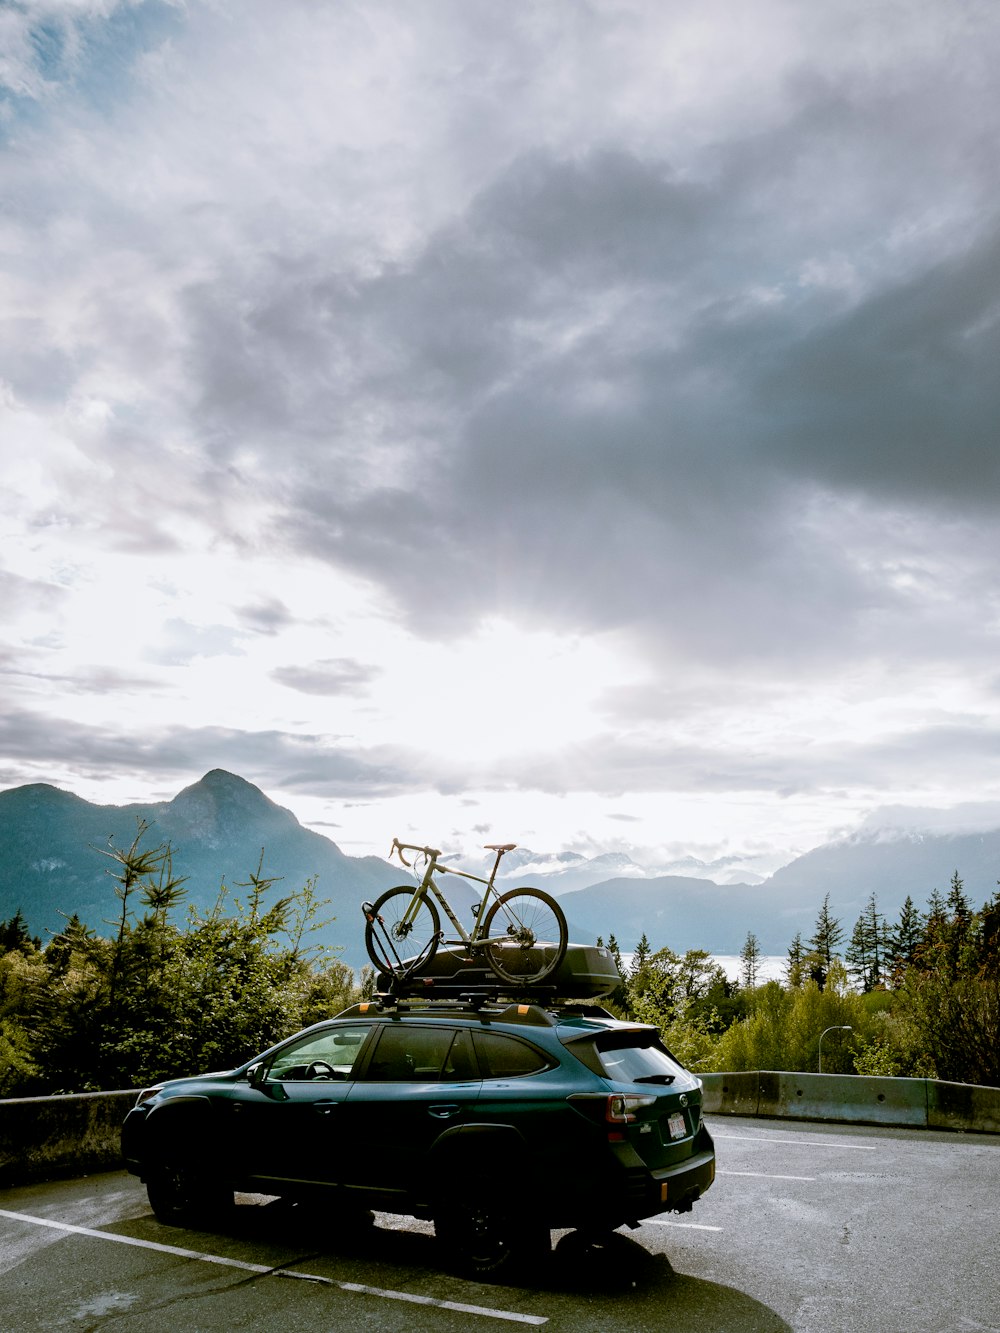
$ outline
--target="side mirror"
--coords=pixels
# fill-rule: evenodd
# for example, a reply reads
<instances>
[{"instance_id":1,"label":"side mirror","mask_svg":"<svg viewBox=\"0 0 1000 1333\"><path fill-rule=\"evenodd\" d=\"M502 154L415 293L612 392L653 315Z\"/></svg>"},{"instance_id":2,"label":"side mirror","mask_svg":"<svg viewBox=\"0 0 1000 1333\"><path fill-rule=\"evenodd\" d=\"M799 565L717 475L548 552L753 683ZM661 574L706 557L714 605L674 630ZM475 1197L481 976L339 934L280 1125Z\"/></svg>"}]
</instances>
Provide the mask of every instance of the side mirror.
<instances>
[{"instance_id":1,"label":"side mirror","mask_svg":"<svg viewBox=\"0 0 1000 1333\"><path fill-rule=\"evenodd\" d=\"M247 1079L252 1088L259 1089L265 1080L266 1072L266 1068L263 1062L257 1062L249 1067L247 1071Z\"/></svg>"}]
</instances>

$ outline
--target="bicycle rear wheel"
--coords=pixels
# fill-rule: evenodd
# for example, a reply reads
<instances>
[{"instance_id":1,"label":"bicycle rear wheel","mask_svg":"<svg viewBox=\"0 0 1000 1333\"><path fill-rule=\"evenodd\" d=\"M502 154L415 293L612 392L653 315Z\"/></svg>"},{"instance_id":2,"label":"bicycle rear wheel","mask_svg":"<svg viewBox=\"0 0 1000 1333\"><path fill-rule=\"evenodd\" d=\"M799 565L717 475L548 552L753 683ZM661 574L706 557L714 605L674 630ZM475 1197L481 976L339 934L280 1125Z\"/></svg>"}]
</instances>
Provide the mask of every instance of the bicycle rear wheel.
<instances>
[{"instance_id":1,"label":"bicycle rear wheel","mask_svg":"<svg viewBox=\"0 0 1000 1333\"><path fill-rule=\"evenodd\" d=\"M533 888L519 888L502 895L489 911L484 924L484 934L487 938L485 954L491 968L502 980L519 985L538 983L553 974L562 961L566 951L568 934L566 920L560 907L546 892Z\"/></svg>"},{"instance_id":2,"label":"bicycle rear wheel","mask_svg":"<svg viewBox=\"0 0 1000 1333\"><path fill-rule=\"evenodd\" d=\"M412 886L399 886L388 890L375 901L365 927L365 947L372 962L379 971L402 976L418 971L435 955L440 934L440 919L434 903L425 896L420 901L412 920L408 923L403 920L416 892Z\"/></svg>"}]
</instances>

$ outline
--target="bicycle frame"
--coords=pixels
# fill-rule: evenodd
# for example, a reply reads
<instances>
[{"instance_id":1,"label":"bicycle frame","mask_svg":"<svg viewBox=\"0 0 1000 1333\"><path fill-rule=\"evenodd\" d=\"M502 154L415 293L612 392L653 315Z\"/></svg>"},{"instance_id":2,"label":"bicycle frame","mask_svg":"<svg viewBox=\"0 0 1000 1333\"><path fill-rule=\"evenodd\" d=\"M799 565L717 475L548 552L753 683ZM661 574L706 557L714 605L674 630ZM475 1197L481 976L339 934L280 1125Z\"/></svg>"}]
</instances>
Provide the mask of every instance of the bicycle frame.
<instances>
[{"instance_id":1,"label":"bicycle frame","mask_svg":"<svg viewBox=\"0 0 1000 1333\"><path fill-rule=\"evenodd\" d=\"M411 869L411 863L406 861L402 851L410 850L423 855L428 859L421 882L415 887L413 897L402 919L402 923L408 925L412 924L420 903L428 892L432 892L460 937L452 943L463 943L470 947L482 947L485 942L481 929L486 916L486 908L491 892L499 899L494 883L499 865L507 847L498 848L493 869L488 880L474 874L438 863L441 852L437 849L401 843L394 839L392 851L398 854L403 865ZM481 900L475 909L476 921L471 933L465 930L441 888L434 878L435 874L453 874L486 886ZM498 942L498 938L494 937L494 943Z\"/></svg>"}]
</instances>

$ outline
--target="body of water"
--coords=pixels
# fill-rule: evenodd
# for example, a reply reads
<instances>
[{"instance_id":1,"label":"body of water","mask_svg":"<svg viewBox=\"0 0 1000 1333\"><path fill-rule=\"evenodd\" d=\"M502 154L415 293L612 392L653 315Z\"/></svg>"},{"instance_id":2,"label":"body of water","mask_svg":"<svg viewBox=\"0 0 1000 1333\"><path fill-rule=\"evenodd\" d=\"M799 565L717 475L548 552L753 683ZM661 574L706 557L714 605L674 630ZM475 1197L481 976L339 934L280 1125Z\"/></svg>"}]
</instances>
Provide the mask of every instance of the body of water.
<instances>
[{"instance_id":1,"label":"body of water","mask_svg":"<svg viewBox=\"0 0 1000 1333\"><path fill-rule=\"evenodd\" d=\"M758 960L757 984L772 980L783 981L787 964L787 955L761 955ZM712 958L725 972L727 977L732 980L739 980L743 965L739 956L719 955Z\"/></svg>"},{"instance_id":2,"label":"body of water","mask_svg":"<svg viewBox=\"0 0 1000 1333\"><path fill-rule=\"evenodd\" d=\"M760 955L758 962L757 985L772 980L784 981L788 955ZM713 955L713 962L720 966L730 980L739 980L742 970L742 961L738 955ZM626 971L631 967L634 956L632 953L621 953L622 965Z\"/></svg>"}]
</instances>

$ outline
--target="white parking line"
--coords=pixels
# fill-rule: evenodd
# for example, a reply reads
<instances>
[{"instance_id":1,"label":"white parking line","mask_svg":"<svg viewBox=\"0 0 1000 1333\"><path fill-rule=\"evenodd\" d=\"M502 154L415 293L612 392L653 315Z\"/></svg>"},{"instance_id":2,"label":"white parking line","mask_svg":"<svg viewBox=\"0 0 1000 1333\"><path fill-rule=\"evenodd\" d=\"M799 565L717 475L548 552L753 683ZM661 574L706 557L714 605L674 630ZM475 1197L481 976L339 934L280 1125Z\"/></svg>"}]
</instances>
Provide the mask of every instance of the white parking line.
<instances>
[{"instance_id":1,"label":"white parking line","mask_svg":"<svg viewBox=\"0 0 1000 1333\"><path fill-rule=\"evenodd\" d=\"M674 1221L667 1219L653 1217L640 1220L640 1226L651 1224L677 1228L693 1229L711 1232L720 1232L724 1229L720 1227L702 1224L688 1223Z\"/></svg>"},{"instance_id":2,"label":"white parking line","mask_svg":"<svg viewBox=\"0 0 1000 1333\"><path fill-rule=\"evenodd\" d=\"M744 1171L717 1171L716 1176L736 1176L791 1181L814 1182L817 1178L790 1175Z\"/></svg>"},{"instance_id":3,"label":"white parking line","mask_svg":"<svg viewBox=\"0 0 1000 1333\"><path fill-rule=\"evenodd\" d=\"M713 1130L712 1136L714 1141L725 1140L780 1144L784 1146L802 1146L813 1147L846 1148L861 1151L878 1151L878 1147L857 1144L849 1141L811 1140L805 1140L791 1134L786 1138L770 1138L754 1135L720 1134Z\"/></svg>"},{"instance_id":4,"label":"white parking line","mask_svg":"<svg viewBox=\"0 0 1000 1333\"><path fill-rule=\"evenodd\" d=\"M443 1300L436 1298L340 1281L283 1268L257 1264L222 1256L217 1256L151 1241L0 1209L0 1217L70 1233L159 1252L175 1256L233 1268L262 1275L306 1280L356 1294L361 1294L531 1325L542 1325L548 1322L548 1317L536 1316Z\"/></svg>"}]
</instances>

